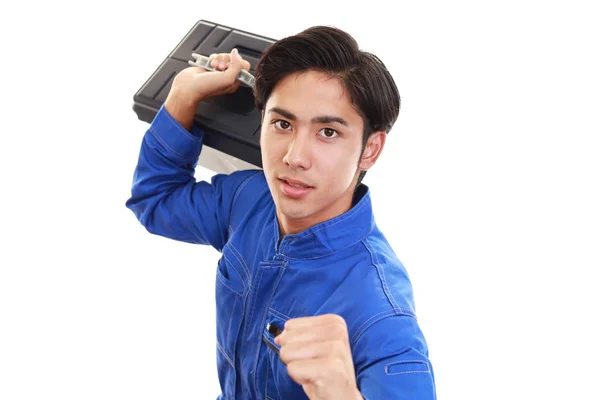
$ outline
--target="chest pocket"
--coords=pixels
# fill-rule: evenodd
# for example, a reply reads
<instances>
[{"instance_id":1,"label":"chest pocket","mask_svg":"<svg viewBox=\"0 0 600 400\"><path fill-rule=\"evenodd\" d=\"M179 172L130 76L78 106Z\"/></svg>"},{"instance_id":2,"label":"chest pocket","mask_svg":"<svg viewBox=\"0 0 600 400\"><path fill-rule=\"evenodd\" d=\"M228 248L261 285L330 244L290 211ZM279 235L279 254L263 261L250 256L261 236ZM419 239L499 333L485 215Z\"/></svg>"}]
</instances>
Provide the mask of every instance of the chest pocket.
<instances>
[{"instance_id":1,"label":"chest pocket","mask_svg":"<svg viewBox=\"0 0 600 400\"><path fill-rule=\"evenodd\" d=\"M279 357L280 346L274 343L275 337L283 330L285 323L289 317L271 308L267 312L266 323L262 333L263 337L263 341L266 346L267 355L266 376L264 390L266 400L299 399L308 399L301 386L296 383L290 378L286 367Z\"/></svg>"},{"instance_id":2,"label":"chest pocket","mask_svg":"<svg viewBox=\"0 0 600 400\"><path fill-rule=\"evenodd\" d=\"M283 365L279 357L279 353L280 347L274 341L275 337L282 331L288 318L278 313L274 313L273 310L269 309L267 315L266 324L263 330L263 341L266 345L267 356L266 375L265 398L267 400L279 400L283 398L279 395L277 373L279 366Z\"/></svg>"},{"instance_id":3,"label":"chest pocket","mask_svg":"<svg viewBox=\"0 0 600 400\"><path fill-rule=\"evenodd\" d=\"M217 326L217 362L219 379L223 395L226 399L235 394L236 369L235 350L236 343L240 329L246 298L249 292L250 272L243 259L237 250L228 244L223 249L221 258L218 263L215 286Z\"/></svg>"}]
</instances>

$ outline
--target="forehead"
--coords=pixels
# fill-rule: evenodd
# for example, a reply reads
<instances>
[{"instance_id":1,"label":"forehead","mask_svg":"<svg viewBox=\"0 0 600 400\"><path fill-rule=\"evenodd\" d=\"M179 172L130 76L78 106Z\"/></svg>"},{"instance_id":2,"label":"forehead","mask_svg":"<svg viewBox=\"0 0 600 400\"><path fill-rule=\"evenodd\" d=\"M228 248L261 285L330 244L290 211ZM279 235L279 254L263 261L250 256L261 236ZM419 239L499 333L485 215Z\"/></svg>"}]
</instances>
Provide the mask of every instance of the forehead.
<instances>
[{"instance_id":1,"label":"forehead","mask_svg":"<svg viewBox=\"0 0 600 400\"><path fill-rule=\"evenodd\" d=\"M352 126L362 127L362 119L352 102L342 83L336 78L321 72L313 71L304 72L291 74L282 79L274 88L266 104L267 111L274 107L279 107L291 112L301 120L309 120L317 116L326 115L338 116L344 119Z\"/></svg>"}]
</instances>

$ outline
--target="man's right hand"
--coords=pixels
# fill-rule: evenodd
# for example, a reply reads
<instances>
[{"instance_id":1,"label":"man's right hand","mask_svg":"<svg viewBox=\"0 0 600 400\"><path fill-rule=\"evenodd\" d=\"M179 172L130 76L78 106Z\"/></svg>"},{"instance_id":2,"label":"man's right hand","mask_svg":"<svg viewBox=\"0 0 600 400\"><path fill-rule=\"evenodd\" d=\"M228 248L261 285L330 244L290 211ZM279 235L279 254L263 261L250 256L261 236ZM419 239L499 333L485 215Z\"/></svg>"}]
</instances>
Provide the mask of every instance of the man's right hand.
<instances>
[{"instance_id":1,"label":"man's right hand","mask_svg":"<svg viewBox=\"0 0 600 400\"><path fill-rule=\"evenodd\" d=\"M250 63L242 58L238 53L236 48L229 53L211 54L210 58L212 67L219 71L208 71L200 67L192 66L183 70L176 75L165 103L165 109L187 130L191 129L197 108L200 102L208 98L233 93L238 89L241 84L236 78L242 69L250 70Z\"/></svg>"}]
</instances>

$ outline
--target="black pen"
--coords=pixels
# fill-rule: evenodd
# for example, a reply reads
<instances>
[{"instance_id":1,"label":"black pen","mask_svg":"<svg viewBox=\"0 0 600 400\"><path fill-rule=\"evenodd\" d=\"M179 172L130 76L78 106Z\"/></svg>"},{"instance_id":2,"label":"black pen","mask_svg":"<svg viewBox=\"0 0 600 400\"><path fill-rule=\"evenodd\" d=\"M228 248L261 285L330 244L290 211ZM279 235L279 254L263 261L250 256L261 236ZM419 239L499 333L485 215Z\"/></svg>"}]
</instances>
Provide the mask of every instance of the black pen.
<instances>
[{"instance_id":1,"label":"black pen","mask_svg":"<svg viewBox=\"0 0 600 400\"><path fill-rule=\"evenodd\" d=\"M267 326L267 330L272 334L274 338L281 334L283 332L280 328L273 324L269 323ZM263 336L263 340L267 346L277 353L278 356L280 356L279 350L269 341L267 340L265 336Z\"/></svg>"}]
</instances>

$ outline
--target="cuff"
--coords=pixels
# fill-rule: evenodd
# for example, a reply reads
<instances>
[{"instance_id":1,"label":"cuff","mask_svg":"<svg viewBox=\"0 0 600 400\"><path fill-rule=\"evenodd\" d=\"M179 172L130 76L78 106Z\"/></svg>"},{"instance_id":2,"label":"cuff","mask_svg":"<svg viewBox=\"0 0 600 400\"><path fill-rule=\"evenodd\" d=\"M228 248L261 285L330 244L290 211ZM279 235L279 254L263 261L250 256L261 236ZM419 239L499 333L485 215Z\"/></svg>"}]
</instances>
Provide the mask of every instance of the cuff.
<instances>
[{"instance_id":1,"label":"cuff","mask_svg":"<svg viewBox=\"0 0 600 400\"><path fill-rule=\"evenodd\" d=\"M202 141L204 134L203 130L193 125L190 133L184 128L168 113L163 104L158 111L151 124L149 130L162 145L176 156L185 160L196 159L199 157L202 147Z\"/></svg>"}]
</instances>

